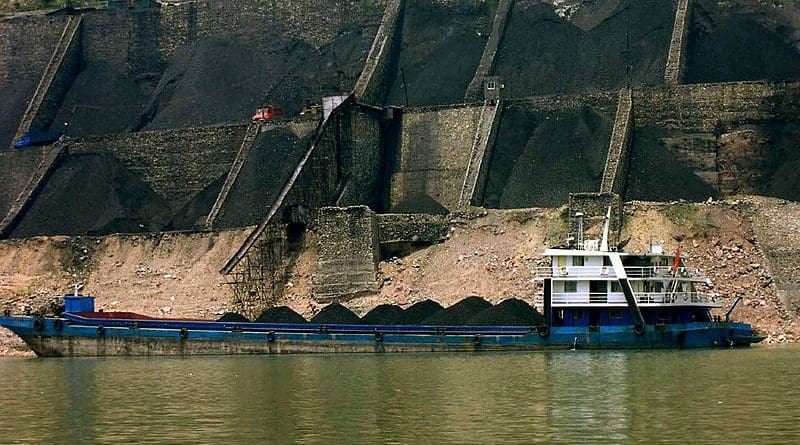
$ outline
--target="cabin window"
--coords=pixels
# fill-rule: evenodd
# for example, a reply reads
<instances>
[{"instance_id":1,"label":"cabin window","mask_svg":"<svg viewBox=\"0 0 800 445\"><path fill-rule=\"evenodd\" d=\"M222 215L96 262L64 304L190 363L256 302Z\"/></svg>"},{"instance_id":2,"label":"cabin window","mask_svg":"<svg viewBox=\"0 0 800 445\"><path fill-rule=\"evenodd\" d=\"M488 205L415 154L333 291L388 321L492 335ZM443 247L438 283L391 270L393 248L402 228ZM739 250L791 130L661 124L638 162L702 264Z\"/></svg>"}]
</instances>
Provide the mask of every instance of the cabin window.
<instances>
[{"instance_id":1,"label":"cabin window","mask_svg":"<svg viewBox=\"0 0 800 445\"><path fill-rule=\"evenodd\" d=\"M487 90L495 90L496 88L496 82L492 81L488 81L486 85Z\"/></svg>"},{"instance_id":2,"label":"cabin window","mask_svg":"<svg viewBox=\"0 0 800 445\"><path fill-rule=\"evenodd\" d=\"M556 257L557 265L559 267L566 267L566 257L560 256L558 257Z\"/></svg>"},{"instance_id":3,"label":"cabin window","mask_svg":"<svg viewBox=\"0 0 800 445\"><path fill-rule=\"evenodd\" d=\"M577 282L573 281L568 281L564 282L564 291L567 293L576 293L577 291Z\"/></svg>"},{"instance_id":4,"label":"cabin window","mask_svg":"<svg viewBox=\"0 0 800 445\"><path fill-rule=\"evenodd\" d=\"M622 287L619 281L611 281L611 290L609 290L613 293L621 293L622 291Z\"/></svg>"},{"instance_id":5,"label":"cabin window","mask_svg":"<svg viewBox=\"0 0 800 445\"><path fill-rule=\"evenodd\" d=\"M613 310L609 310L609 319L611 319L618 320L623 318L624 316L623 310L615 309L611 309Z\"/></svg>"},{"instance_id":6,"label":"cabin window","mask_svg":"<svg viewBox=\"0 0 800 445\"><path fill-rule=\"evenodd\" d=\"M609 267L613 265L612 264L610 258L611 257L604 256L603 259L603 266Z\"/></svg>"},{"instance_id":7,"label":"cabin window","mask_svg":"<svg viewBox=\"0 0 800 445\"><path fill-rule=\"evenodd\" d=\"M584 257L580 256L575 256L573 257L572 258L572 265L575 266L584 266Z\"/></svg>"}]
</instances>

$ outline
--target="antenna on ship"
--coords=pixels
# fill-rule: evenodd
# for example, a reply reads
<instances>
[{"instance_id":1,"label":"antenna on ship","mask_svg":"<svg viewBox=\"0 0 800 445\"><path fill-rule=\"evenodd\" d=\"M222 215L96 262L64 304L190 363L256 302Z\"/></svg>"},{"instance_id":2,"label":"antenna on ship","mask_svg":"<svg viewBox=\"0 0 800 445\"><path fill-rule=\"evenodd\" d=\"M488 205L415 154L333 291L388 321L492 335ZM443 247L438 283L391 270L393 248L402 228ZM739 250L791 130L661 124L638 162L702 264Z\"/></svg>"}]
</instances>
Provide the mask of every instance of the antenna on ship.
<instances>
[{"instance_id":1,"label":"antenna on ship","mask_svg":"<svg viewBox=\"0 0 800 445\"><path fill-rule=\"evenodd\" d=\"M611 211L611 206L609 206L606 215L604 219L604 223L602 236L600 246L600 250L605 252L609 251L608 241L609 235L609 231Z\"/></svg>"}]
</instances>

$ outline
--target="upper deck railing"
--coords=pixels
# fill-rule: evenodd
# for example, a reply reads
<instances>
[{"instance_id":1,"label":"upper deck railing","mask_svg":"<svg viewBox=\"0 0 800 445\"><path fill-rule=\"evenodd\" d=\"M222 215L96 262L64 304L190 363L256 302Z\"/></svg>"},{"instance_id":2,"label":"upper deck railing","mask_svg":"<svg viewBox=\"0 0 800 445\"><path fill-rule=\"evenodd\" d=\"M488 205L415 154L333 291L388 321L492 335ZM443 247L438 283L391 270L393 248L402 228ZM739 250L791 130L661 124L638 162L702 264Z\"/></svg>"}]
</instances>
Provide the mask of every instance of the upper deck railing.
<instances>
[{"instance_id":1,"label":"upper deck railing","mask_svg":"<svg viewBox=\"0 0 800 445\"><path fill-rule=\"evenodd\" d=\"M535 279L576 277L587 278L615 278L617 276L614 270L611 266L567 266L558 268L546 267L540 267L534 269ZM666 279L674 278L689 279L705 279L706 275L703 270L680 267L674 273L669 266L651 266L643 267L631 266L625 268L628 278L635 279L663 278Z\"/></svg>"},{"instance_id":2,"label":"upper deck railing","mask_svg":"<svg viewBox=\"0 0 800 445\"><path fill-rule=\"evenodd\" d=\"M643 292L635 294L637 304L682 305L718 306L716 294L697 292ZM552 303L555 305L576 305L599 304L627 305L623 292L601 293L552 293Z\"/></svg>"}]
</instances>

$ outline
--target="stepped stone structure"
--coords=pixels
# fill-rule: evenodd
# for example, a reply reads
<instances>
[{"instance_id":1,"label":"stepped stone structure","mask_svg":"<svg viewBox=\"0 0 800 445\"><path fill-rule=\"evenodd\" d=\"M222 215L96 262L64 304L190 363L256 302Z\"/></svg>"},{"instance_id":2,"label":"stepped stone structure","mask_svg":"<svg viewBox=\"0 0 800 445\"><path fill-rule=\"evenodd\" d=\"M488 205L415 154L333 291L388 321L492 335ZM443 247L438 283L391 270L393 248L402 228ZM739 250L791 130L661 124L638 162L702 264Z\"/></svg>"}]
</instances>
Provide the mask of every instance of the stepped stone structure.
<instances>
[{"instance_id":1,"label":"stepped stone structure","mask_svg":"<svg viewBox=\"0 0 800 445\"><path fill-rule=\"evenodd\" d=\"M633 124L632 117L632 94L630 89L624 89L620 91L619 102L610 144L602 179L600 193L616 193L620 195L624 195L624 183L627 176L627 161Z\"/></svg>"},{"instance_id":2,"label":"stepped stone structure","mask_svg":"<svg viewBox=\"0 0 800 445\"><path fill-rule=\"evenodd\" d=\"M29 103L21 122L13 139L12 143L22 137L30 130L47 130L61 104L63 98L80 68L81 62L81 38L80 33L82 16L69 16L57 45L33 96Z\"/></svg>"}]
</instances>

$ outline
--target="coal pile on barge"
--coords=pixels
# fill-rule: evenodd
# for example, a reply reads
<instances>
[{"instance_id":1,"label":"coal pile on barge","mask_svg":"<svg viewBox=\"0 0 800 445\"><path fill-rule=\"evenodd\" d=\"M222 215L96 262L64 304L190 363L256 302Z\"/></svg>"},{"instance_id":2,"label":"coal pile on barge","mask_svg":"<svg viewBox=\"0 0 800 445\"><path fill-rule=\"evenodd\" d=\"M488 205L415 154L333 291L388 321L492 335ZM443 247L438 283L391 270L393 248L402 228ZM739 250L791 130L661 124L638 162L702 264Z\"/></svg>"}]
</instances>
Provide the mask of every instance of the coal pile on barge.
<instances>
[{"instance_id":1,"label":"coal pile on barge","mask_svg":"<svg viewBox=\"0 0 800 445\"><path fill-rule=\"evenodd\" d=\"M361 324L378 325L396 325L405 323L405 311L399 306L387 304L384 304L377 306L361 318Z\"/></svg>"},{"instance_id":2,"label":"coal pile on barge","mask_svg":"<svg viewBox=\"0 0 800 445\"><path fill-rule=\"evenodd\" d=\"M468 320L467 324L473 326L537 326L543 324L547 324L545 318L526 302L518 299L513 298L504 301L475 315Z\"/></svg>"},{"instance_id":3,"label":"coal pile on barge","mask_svg":"<svg viewBox=\"0 0 800 445\"><path fill-rule=\"evenodd\" d=\"M285 306L279 306L267 309L260 314L256 319L255 322L260 323L274 323L297 324L303 324L307 323L307 320L299 314L290 308Z\"/></svg>"},{"instance_id":4,"label":"coal pile on barge","mask_svg":"<svg viewBox=\"0 0 800 445\"><path fill-rule=\"evenodd\" d=\"M479 296L471 296L449 307L434 314L423 321L422 325L445 326L451 326L466 325L470 318L487 309L493 305Z\"/></svg>"},{"instance_id":5,"label":"coal pile on barge","mask_svg":"<svg viewBox=\"0 0 800 445\"><path fill-rule=\"evenodd\" d=\"M405 309L404 314L404 324L413 325L419 325L426 319L439 312L444 310L443 306L436 302L431 300L423 300L425 301L418 302Z\"/></svg>"},{"instance_id":6,"label":"coal pile on barge","mask_svg":"<svg viewBox=\"0 0 800 445\"><path fill-rule=\"evenodd\" d=\"M221 322L245 323L249 323L250 321L248 318L238 313L232 312L226 312L216 321Z\"/></svg>"},{"instance_id":7,"label":"coal pile on barge","mask_svg":"<svg viewBox=\"0 0 800 445\"><path fill-rule=\"evenodd\" d=\"M324 308L315 316L311 320L311 324L361 324L361 320L355 313L338 303L332 303Z\"/></svg>"}]
</instances>

